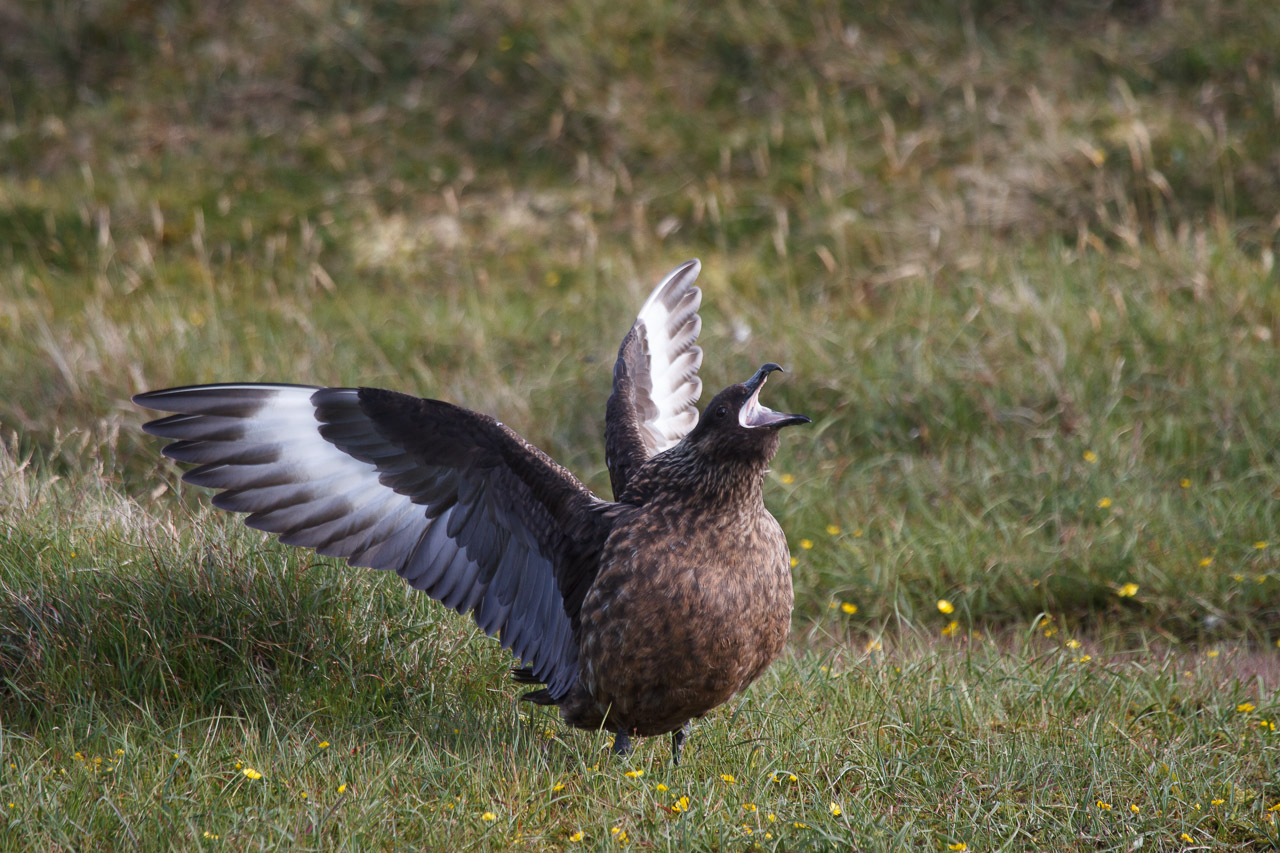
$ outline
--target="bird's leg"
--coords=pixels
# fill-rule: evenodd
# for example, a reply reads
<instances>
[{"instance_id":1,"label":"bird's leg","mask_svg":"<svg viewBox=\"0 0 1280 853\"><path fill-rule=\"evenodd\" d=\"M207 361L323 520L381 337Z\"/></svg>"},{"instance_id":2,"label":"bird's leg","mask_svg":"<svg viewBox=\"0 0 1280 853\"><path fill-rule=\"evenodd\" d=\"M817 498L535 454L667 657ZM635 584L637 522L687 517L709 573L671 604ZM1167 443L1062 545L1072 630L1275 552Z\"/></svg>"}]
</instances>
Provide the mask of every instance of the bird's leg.
<instances>
[{"instance_id":1,"label":"bird's leg","mask_svg":"<svg viewBox=\"0 0 1280 853\"><path fill-rule=\"evenodd\" d=\"M672 732L672 758L673 766L679 767L682 748L690 726L690 722L686 722L678 729Z\"/></svg>"},{"instance_id":2,"label":"bird's leg","mask_svg":"<svg viewBox=\"0 0 1280 853\"><path fill-rule=\"evenodd\" d=\"M626 732L617 732L610 752L615 755L625 756L631 753L632 745L629 736Z\"/></svg>"}]
</instances>

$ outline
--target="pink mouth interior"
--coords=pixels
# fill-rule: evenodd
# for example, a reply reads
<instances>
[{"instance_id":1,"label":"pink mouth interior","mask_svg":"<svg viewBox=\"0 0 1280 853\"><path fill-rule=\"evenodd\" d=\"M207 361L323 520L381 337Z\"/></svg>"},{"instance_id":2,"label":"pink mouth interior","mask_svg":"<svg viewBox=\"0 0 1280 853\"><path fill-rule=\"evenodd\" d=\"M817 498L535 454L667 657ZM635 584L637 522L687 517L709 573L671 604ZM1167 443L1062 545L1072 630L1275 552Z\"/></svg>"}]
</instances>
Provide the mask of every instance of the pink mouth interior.
<instances>
[{"instance_id":1,"label":"pink mouth interior","mask_svg":"<svg viewBox=\"0 0 1280 853\"><path fill-rule=\"evenodd\" d=\"M740 410L740 426L751 428L766 426L775 422L784 416L759 403L758 396L765 383L764 379L756 389Z\"/></svg>"}]
</instances>

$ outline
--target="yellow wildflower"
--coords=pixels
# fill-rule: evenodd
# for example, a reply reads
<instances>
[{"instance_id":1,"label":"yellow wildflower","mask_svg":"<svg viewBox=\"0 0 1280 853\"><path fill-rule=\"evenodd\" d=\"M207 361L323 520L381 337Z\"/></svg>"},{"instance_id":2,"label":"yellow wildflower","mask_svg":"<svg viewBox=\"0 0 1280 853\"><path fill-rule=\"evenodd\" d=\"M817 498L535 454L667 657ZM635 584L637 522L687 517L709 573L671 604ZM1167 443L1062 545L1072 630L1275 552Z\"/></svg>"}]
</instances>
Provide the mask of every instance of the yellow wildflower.
<instances>
[{"instance_id":1,"label":"yellow wildflower","mask_svg":"<svg viewBox=\"0 0 1280 853\"><path fill-rule=\"evenodd\" d=\"M1236 710L1240 713L1248 713L1255 710L1255 704L1248 702L1237 705Z\"/></svg>"},{"instance_id":2,"label":"yellow wildflower","mask_svg":"<svg viewBox=\"0 0 1280 853\"><path fill-rule=\"evenodd\" d=\"M1211 659L1217 658L1220 654L1220 650L1214 649L1206 652L1206 656Z\"/></svg>"},{"instance_id":3,"label":"yellow wildflower","mask_svg":"<svg viewBox=\"0 0 1280 853\"><path fill-rule=\"evenodd\" d=\"M1225 800L1220 798L1218 799L1213 799L1210 804L1215 806L1223 804Z\"/></svg>"},{"instance_id":4,"label":"yellow wildflower","mask_svg":"<svg viewBox=\"0 0 1280 853\"><path fill-rule=\"evenodd\" d=\"M624 775L629 778L638 778L644 775L644 769L636 769L634 770L627 771Z\"/></svg>"},{"instance_id":5,"label":"yellow wildflower","mask_svg":"<svg viewBox=\"0 0 1280 853\"><path fill-rule=\"evenodd\" d=\"M858 607L854 604L850 602L844 602L840 604L840 610L847 615L852 615L858 613Z\"/></svg>"},{"instance_id":6,"label":"yellow wildflower","mask_svg":"<svg viewBox=\"0 0 1280 853\"><path fill-rule=\"evenodd\" d=\"M1207 556L1200 559L1199 564L1200 567L1208 567L1212 565L1213 561L1213 557Z\"/></svg>"},{"instance_id":7,"label":"yellow wildflower","mask_svg":"<svg viewBox=\"0 0 1280 853\"><path fill-rule=\"evenodd\" d=\"M730 774L721 774L720 778L727 784L733 784L737 781L734 776Z\"/></svg>"},{"instance_id":8,"label":"yellow wildflower","mask_svg":"<svg viewBox=\"0 0 1280 853\"><path fill-rule=\"evenodd\" d=\"M483 820L488 821L493 821L497 819L497 815L492 812L486 811L481 816Z\"/></svg>"},{"instance_id":9,"label":"yellow wildflower","mask_svg":"<svg viewBox=\"0 0 1280 853\"><path fill-rule=\"evenodd\" d=\"M812 540L805 538L807 539L801 539L799 544L800 544L801 549L806 550L812 549L814 544Z\"/></svg>"},{"instance_id":10,"label":"yellow wildflower","mask_svg":"<svg viewBox=\"0 0 1280 853\"><path fill-rule=\"evenodd\" d=\"M583 840L584 836L584 832L580 830L575 832L569 836L569 842L579 842Z\"/></svg>"},{"instance_id":11,"label":"yellow wildflower","mask_svg":"<svg viewBox=\"0 0 1280 853\"><path fill-rule=\"evenodd\" d=\"M1112 499L1109 497L1104 497L1097 501L1097 507L1100 509L1104 509L1109 508L1112 504Z\"/></svg>"},{"instance_id":12,"label":"yellow wildflower","mask_svg":"<svg viewBox=\"0 0 1280 853\"><path fill-rule=\"evenodd\" d=\"M1190 487L1191 483L1190 479L1185 477L1181 479L1179 484L1181 488L1186 489Z\"/></svg>"},{"instance_id":13,"label":"yellow wildflower","mask_svg":"<svg viewBox=\"0 0 1280 853\"><path fill-rule=\"evenodd\" d=\"M952 844L949 844L947 849L951 851L967 851L967 844L964 842L957 842Z\"/></svg>"},{"instance_id":14,"label":"yellow wildflower","mask_svg":"<svg viewBox=\"0 0 1280 853\"><path fill-rule=\"evenodd\" d=\"M659 792L664 792L668 790L668 788L665 784L659 783L655 785L655 789Z\"/></svg>"},{"instance_id":15,"label":"yellow wildflower","mask_svg":"<svg viewBox=\"0 0 1280 853\"><path fill-rule=\"evenodd\" d=\"M1185 842L1189 843L1193 842L1193 838L1188 833L1184 832L1180 834L1180 839Z\"/></svg>"},{"instance_id":16,"label":"yellow wildflower","mask_svg":"<svg viewBox=\"0 0 1280 853\"><path fill-rule=\"evenodd\" d=\"M682 812L687 812L689 807L689 800L688 796L681 796L672 805L672 811L679 813Z\"/></svg>"},{"instance_id":17,"label":"yellow wildflower","mask_svg":"<svg viewBox=\"0 0 1280 853\"><path fill-rule=\"evenodd\" d=\"M784 473L780 475L780 480L784 485L789 485L794 483L796 479L794 475L789 473Z\"/></svg>"},{"instance_id":18,"label":"yellow wildflower","mask_svg":"<svg viewBox=\"0 0 1280 853\"><path fill-rule=\"evenodd\" d=\"M562 790L566 787L564 782L558 782L551 787L552 792L557 792Z\"/></svg>"},{"instance_id":19,"label":"yellow wildflower","mask_svg":"<svg viewBox=\"0 0 1280 853\"><path fill-rule=\"evenodd\" d=\"M1112 809L1111 804L1098 800L1096 804L1098 809L1108 811Z\"/></svg>"},{"instance_id":20,"label":"yellow wildflower","mask_svg":"<svg viewBox=\"0 0 1280 853\"><path fill-rule=\"evenodd\" d=\"M1082 458L1087 462L1091 464L1096 463L1098 459L1098 457L1096 453L1090 449L1086 449L1082 454Z\"/></svg>"},{"instance_id":21,"label":"yellow wildflower","mask_svg":"<svg viewBox=\"0 0 1280 853\"><path fill-rule=\"evenodd\" d=\"M244 767L242 771L243 775L252 780L258 780L262 778L262 774L251 767Z\"/></svg>"},{"instance_id":22,"label":"yellow wildflower","mask_svg":"<svg viewBox=\"0 0 1280 853\"><path fill-rule=\"evenodd\" d=\"M348 786L344 783L338 786L337 791L340 795L344 793L347 787Z\"/></svg>"},{"instance_id":23,"label":"yellow wildflower","mask_svg":"<svg viewBox=\"0 0 1280 853\"><path fill-rule=\"evenodd\" d=\"M743 803L742 806L745 811L752 813L757 811L757 806L753 803Z\"/></svg>"},{"instance_id":24,"label":"yellow wildflower","mask_svg":"<svg viewBox=\"0 0 1280 853\"><path fill-rule=\"evenodd\" d=\"M1140 812L1141 807L1136 804L1131 804L1129 808L1132 813L1136 814Z\"/></svg>"},{"instance_id":25,"label":"yellow wildflower","mask_svg":"<svg viewBox=\"0 0 1280 853\"><path fill-rule=\"evenodd\" d=\"M842 810L840 806L835 802L831 802L829 805L829 811L833 816L838 817L842 815Z\"/></svg>"},{"instance_id":26,"label":"yellow wildflower","mask_svg":"<svg viewBox=\"0 0 1280 853\"><path fill-rule=\"evenodd\" d=\"M946 599L939 599L936 605L938 610L945 615L951 615L955 609L953 603Z\"/></svg>"},{"instance_id":27,"label":"yellow wildflower","mask_svg":"<svg viewBox=\"0 0 1280 853\"><path fill-rule=\"evenodd\" d=\"M950 636L956 633L958 629L958 623L956 620L952 620L948 625L941 630L942 636Z\"/></svg>"},{"instance_id":28,"label":"yellow wildflower","mask_svg":"<svg viewBox=\"0 0 1280 853\"><path fill-rule=\"evenodd\" d=\"M1253 544L1254 549L1259 550L1264 550L1268 548L1269 544L1267 541L1258 541Z\"/></svg>"},{"instance_id":29,"label":"yellow wildflower","mask_svg":"<svg viewBox=\"0 0 1280 853\"><path fill-rule=\"evenodd\" d=\"M1139 586L1135 583L1130 582L1121 586L1115 593L1120 597L1134 597L1139 590Z\"/></svg>"},{"instance_id":30,"label":"yellow wildflower","mask_svg":"<svg viewBox=\"0 0 1280 853\"><path fill-rule=\"evenodd\" d=\"M1079 640L1073 638L1066 641L1066 646L1071 649L1075 650L1080 648L1081 644Z\"/></svg>"},{"instance_id":31,"label":"yellow wildflower","mask_svg":"<svg viewBox=\"0 0 1280 853\"><path fill-rule=\"evenodd\" d=\"M797 567L799 562L798 558L792 556L790 559L790 564L791 568Z\"/></svg>"},{"instance_id":32,"label":"yellow wildflower","mask_svg":"<svg viewBox=\"0 0 1280 853\"><path fill-rule=\"evenodd\" d=\"M328 741L322 741L318 744L318 748L325 749L331 745Z\"/></svg>"},{"instance_id":33,"label":"yellow wildflower","mask_svg":"<svg viewBox=\"0 0 1280 853\"><path fill-rule=\"evenodd\" d=\"M833 536L838 535L841 531L840 527L834 524L828 524L826 528L827 534Z\"/></svg>"}]
</instances>

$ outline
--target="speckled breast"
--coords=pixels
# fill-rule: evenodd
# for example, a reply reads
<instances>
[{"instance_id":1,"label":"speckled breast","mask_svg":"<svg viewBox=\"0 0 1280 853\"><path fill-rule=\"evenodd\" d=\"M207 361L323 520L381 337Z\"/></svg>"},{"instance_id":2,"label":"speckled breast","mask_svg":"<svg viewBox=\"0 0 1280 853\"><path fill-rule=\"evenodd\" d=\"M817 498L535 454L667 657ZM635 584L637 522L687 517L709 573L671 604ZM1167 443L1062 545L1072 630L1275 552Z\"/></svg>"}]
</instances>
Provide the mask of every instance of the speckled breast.
<instances>
[{"instance_id":1,"label":"speckled breast","mask_svg":"<svg viewBox=\"0 0 1280 853\"><path fill-rule=\"evenodd\" d=\"M617 526L605 549L602 571L583 603L579 678L606 718L606 728L650 735L672 731L721 704L750 684L780 654L788 635L793 597L785 537L775 521L762 506L748 517L700 519L698 526L654 509L641 510ZM665 536L653 536L654 528L664 529Z\"/></svg>"}]
</instances>

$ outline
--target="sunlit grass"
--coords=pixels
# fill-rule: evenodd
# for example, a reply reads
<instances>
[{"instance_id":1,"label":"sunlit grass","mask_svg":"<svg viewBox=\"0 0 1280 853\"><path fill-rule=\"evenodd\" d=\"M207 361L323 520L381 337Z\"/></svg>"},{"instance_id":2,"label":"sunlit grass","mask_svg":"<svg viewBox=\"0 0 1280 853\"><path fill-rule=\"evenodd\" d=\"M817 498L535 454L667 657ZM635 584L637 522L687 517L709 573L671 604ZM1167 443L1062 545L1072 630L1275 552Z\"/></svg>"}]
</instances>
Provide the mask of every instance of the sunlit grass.
<instances>
[{"instance_id":1,"label":"sunlit grass","mask_svg":"<svg viewBox=\"0 0 1280 853\"><path fill-rule=\"evenodd\" d=\"M516 845L538 847L619 840L662 847L735 845L747 839L772 850L839 845L1069 848L1084 838L1109 846L1143 835L1165 850L1179 834L1232 846L1274 844L1279 717L1275 654L1237 640L1199 647L1059 625L1047 616L991 633L897 623L874 644L848 614L834 608L818 614L787 656L744 698L696 726L682 768L671 769L665 739L647 740L625 761L607 755L608 737L566 730L550 713L517 704L498 650L466 621L401 590L395 579L369 577L289 549L263 548L255 537L202 511L191 534L151 528L118 508L129 501L109 488L90 494L47 483L7 542L4 569L5 724L0 739L0 801L15 803L0 829L14 846L115 845L133 835L146 847L221 841L235 846ZM6 483L32 485L29 474L6 470ZM54 816L80 815L74 827Z\"/></svg>"}]
</instances>

